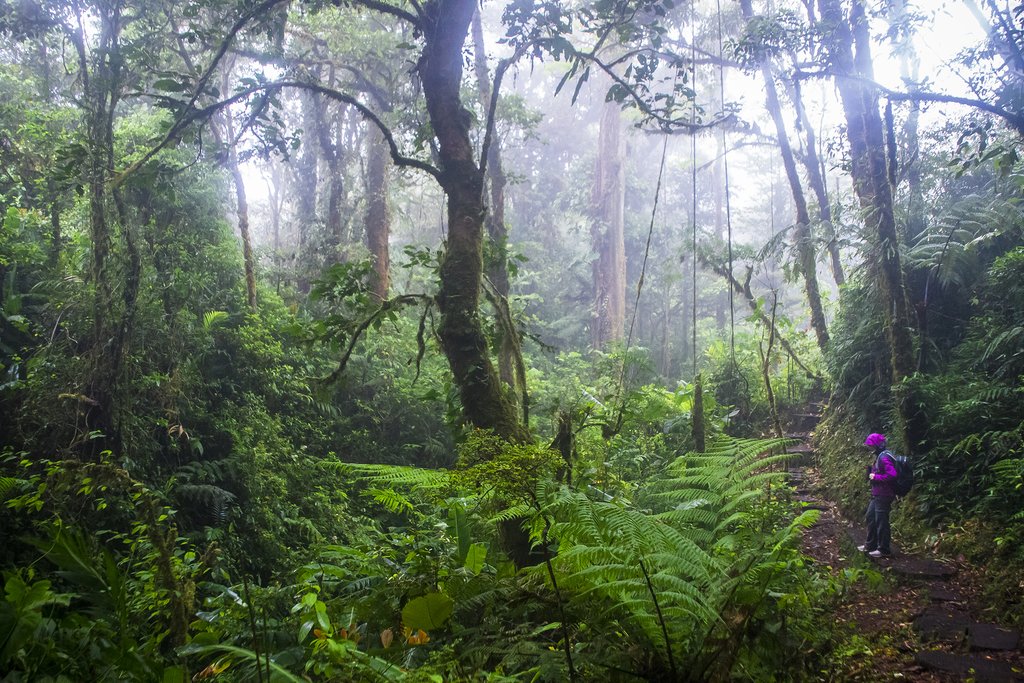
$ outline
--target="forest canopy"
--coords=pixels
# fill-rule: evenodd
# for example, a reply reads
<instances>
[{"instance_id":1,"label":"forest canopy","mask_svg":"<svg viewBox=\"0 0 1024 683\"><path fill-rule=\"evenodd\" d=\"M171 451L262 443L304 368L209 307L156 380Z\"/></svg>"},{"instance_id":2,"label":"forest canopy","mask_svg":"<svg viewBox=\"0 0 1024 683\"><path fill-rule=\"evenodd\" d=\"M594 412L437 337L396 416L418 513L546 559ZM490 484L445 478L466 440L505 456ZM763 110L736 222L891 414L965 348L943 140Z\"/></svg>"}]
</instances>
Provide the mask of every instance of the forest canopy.
<instances>
[{"instance_id":1,"label":"forest canopy","mask_svg":"<svg viewBox=\"0 0 1024 683\"><path fill-rule=\"evenodd\" d=\"M916 483L895 514L899 543L976 562L990 604L1010 626L1024 621L1024 213L1024 160L1024 3L888 0L517 0L495 4L463 0L0 0L0 537L5 598L0 604L0 680L453 681L842 680L854 646L830 616L855 584L876 574L824 566L806 555L800 541L819 515L796 497L787 468L813 466L823 491L853 518L866 503L864 434L884 431L893 450L912 458Z\"/></svg>"}]
</instances>

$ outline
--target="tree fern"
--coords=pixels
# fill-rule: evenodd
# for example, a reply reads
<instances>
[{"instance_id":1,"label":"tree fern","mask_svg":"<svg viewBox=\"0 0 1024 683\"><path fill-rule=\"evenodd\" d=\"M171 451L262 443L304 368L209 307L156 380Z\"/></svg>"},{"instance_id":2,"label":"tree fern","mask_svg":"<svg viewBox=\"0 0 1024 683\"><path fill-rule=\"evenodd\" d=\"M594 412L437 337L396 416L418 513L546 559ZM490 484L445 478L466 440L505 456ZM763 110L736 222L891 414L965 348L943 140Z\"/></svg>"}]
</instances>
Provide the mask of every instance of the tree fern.
<instances>
[{"instance_id":1,"label":"tree fern","mask_svg":"<svg viewBox=\"0 0 1024 683\"><path fill-rule=\"evenodd\" d=\"M179 508L202 523L212 526L223 525L227 523L231 507L235 504L236 495L224 487L226 483L237 478L234 463L228 459L188 462L177 469L168 482L168 487Z\"/></svg>"}]
</instances>

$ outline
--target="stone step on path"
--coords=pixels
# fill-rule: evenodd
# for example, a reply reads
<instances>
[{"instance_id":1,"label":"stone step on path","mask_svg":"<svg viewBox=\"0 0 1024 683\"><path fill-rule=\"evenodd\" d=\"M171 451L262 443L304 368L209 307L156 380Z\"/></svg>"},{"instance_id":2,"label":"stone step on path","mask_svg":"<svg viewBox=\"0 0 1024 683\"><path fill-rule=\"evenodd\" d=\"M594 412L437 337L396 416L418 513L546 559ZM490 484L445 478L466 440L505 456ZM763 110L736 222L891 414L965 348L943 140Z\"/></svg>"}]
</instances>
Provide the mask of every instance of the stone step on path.
<instances>
[{"instance_id":1,"label":"stone step on path","mask_svg":"<svg viewBox=\"0 0 1024 683\"><path fill-rule=\"evenodd\" d=\"M811 431L817 426L821 419L821 415L811 412L794 414L789 416L789 427L790 431Z\"/></svg>"},{"instance_id":2,"label":"stone step on path","mask_svg":"<svg viewBox=\"0 0 1024 683\"><path fill-rule=\"evenodd\" d=\"M935 650L926 650L915 654L915 662L929 670L957 676L962 680L968 680L977 683L1016 683L1024 680L1024 675L1007 662L990 659L978 654L964 654Z\"/></svg>"},{"instance_id":3,"label":"stone step on path","mask_svg":"<svg viewBox=\"0 0 1024 683\"><path fill-rule=\"evenodd\" d=\"M931 604L920 612L913 622L913 629L928 646L941 645L951 646L959 650L954 652L928 649L915 654L915 662L931 671L978 682L1024 681L1024 672L1007 662L990 658L989 653L1016 653L1021 645L1019 632L989 623L977 622L967 612L961 596L946 586L946 582L956 576L958 570L951 565L928 558L896 552L893 557L877 561L879 565L902 579L924 587ZM850 542L861 544L866 533L863 528L849 527Z\"/></svg>"},{"instance_id":4,"label":"stone step on path","mask_svg":"<svg viewBox=\"0 0 1024 683\"><path fill-rule=\"evenodd\" d=\"M926 589L927 596L932 603L958 603L962 602L962 596L955 592L946 588L939 586L928 586Z\"/></svg>"},{"instance_id":5,"label":"stone step on path","mask_svg":"<svg viewBox=\"0 0 1024 683\"><path fill-rule=\"evenodd\" d=\"M815 497L810 495L798 495L794 498L797 502L801 503L803 508L806 509L825 511L829 509L826 503Z\"/></svg>"},{"instance_id":6,"label":"stone step on path","mask_svg":"<svg viewBox=\"0 0 1024 683\"><path fill-rule=\"evenodd\" d=\"M897 547L894 556L875 561L879 568L920 589L916 594L928 601L912 622L924 649L912 655L919 670L926 669L948 680L1000 683L1024 683L1024 667L1013 665L1020 662L1021 634L994 624L976 622L969 614L967 604L960 593L949 585L950 580L956 577L958 568L931 558L902 553ZM814 449L804 443L789 450L800 453L809 462L795 462L789 467L788 476L790 483L796 488L795 499L806 507L823 511L817 525L836 530L832 538L842 537L841 527L845 526L853 547L863 544L866 534L864 527L850 526L832 510L829 504L814 496L806 487L808 478L803 466L808 465ZM836 543L825 538L824 543Z\"/></svg>"},{"instance_id":7,"label":"stone step on path","mask_svg":"<svg viewBox=\"0 0 1024 683\"><path fill-rule=\"evenodd\" d=\"M914 621L913 627L921 636L932 640L953 642L967 645L970 650L1003 651L1013 651L1019 649L1020 637L1017 632L994 624L976 622L962 609L945 604L928 606Z\"/></svg>"}]
</instances>

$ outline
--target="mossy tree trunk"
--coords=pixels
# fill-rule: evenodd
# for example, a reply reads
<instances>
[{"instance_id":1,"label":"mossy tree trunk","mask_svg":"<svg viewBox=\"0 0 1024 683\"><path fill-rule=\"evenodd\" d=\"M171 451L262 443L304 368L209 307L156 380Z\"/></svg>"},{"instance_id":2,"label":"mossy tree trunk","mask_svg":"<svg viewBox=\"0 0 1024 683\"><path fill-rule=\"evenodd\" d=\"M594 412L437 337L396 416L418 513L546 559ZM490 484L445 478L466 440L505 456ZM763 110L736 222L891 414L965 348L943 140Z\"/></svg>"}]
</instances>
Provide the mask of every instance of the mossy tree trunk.
<instances>
[{"instance_id":1,"label":"mossy tree trunk","mask_svg":"<svg viewBox=\"0 0 1024 683\"><path fill-rule=\"evenodd\" d=\"M490 252L487 259L486 272L499 299L498 306L506 305L510 294L510 280L507 267L508 251L508 231L505 222L505 188L507 181L502 164L500 140L496 134L488 149L488 158L486 162L488 187L490 199L485 225L489 239ZM472 35L474 46L474 68L477 81L479 98L484 112L489 110L492 91L488 70L482 22L479 10L473 14ZM501 381L512 390L519 392L520 382L516 375L517 357L517 344L511 333L499 324L498 357L498 368Z\"/></svg>"},{"instance_id":2,"label":"mossy tree trunk","mask_svg":"<svg viewBox=\"0 0 1024 683\"><path fill-rule=\"evenodd\" d=\"M378 131L370 130L367 136L367 164L366 168L367 204L365 219L366 243L374 261L374 277L372 288L375 294L382 300L387 299L390 286L390 258L389 245L391 218L388 200L390 181L390 158L387 143Z\"/></svg>"},{"instance_id":3,"label":"mossy tree trunk","mask_svg":"<svg viewBox=\"0 0 1024 683\"><path fill-rule=\"evenodd\" d=\"M868 84L873 78L867 19L861 0L853 0L849 21L843 16L839 0L818 0L821 17L826 30L831 62L844 109L851 152L853 183L868 227L874 235L878 282L883 302L885 332L890 352L890 365L895 404L899 417L899 428L905 448L913 455L925 439L925 426L912 391L904 382L915 371L911 325L900 258L900 242L897 232L883 127L876 90Z\"/></svg>"},{"instance_id":4,"label":"mossy tree trunk","mask_svg":"<svg viewBox=\"0 0 1024 683\"><path fill-rule=\"evenodd\" d=\"M424 6L427 15L422 23L425 45L418 69L432 127L437 140L441 184L447 196L448 239L440 270L441 281L437 301L441 316L438 334L459 391L464 415L469 422L514 442L528 442L529 433L513 403L506 396L491 358L479 311L483 271L483 246L486 209L483 199L483 176L468 134L472 118L461 102L460 91L463 69L463 48L476 4L473 0L441 0Z\"/></svg>"},{"instance_id":5,"label":"mossy tree trunk","mask_svg":"<svg viewBox=\"0 0 1024 683\"><path fill-rule=\"evenodd\" d=\"M121 443L116 414L118 392L122 374L123 359L131 329L139 284L139 259L119 196L113 195L108 184L114 169L114 122L123 87L121 36L126 22L118 6L104 8L95 16L97 35L89 48L81 31L70 31L78 58L82 85L88 153L84 178L88 200L91 259L89 276L94 290L91 362L85 388L86 430L102 432L105 438L87 441L86 450L94 454L106 448L119 452ZM127 260L119 303L114 283L119 262L114 240L119 236L123 239Z\"/></svg>"},{"instance_id":6,"label":"mossy tree trunk","mask_svg":"<svg viewBox=\"0 0 1024 683\"><path fill-rule=\"evenodd\" d=\"M226 166L232 177L236 198L236 216L243 249L243 263L247 305L252 310L256 310L256 290L255 267L251 236L247 194L239 163L236 137L230 108L226 108L222 113L223 132L215 130L215 135L226 148ZM224 71L221 87L223 92L229 92L231 67Z\"/></svg>"}]
</instances>

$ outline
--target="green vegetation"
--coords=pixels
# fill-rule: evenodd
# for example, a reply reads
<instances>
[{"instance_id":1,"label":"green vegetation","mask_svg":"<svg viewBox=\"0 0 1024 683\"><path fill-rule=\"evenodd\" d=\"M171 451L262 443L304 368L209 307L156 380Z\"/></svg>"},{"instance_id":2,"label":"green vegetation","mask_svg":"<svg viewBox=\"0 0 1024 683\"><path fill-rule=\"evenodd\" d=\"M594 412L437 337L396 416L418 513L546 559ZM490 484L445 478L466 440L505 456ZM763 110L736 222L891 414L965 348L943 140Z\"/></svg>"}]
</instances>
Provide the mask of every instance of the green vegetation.
<instances>
[{"instance_id":1,"label":"green vegetation","mask_svg":"<svg viewBox=\"0 0 1024 683\"><path fill-rule=\"evenodd\" d=\"M848 672L875 643L836 627L831 610L867 572L820 566L801 552L801 537L818 517L795 499L787 474L813 405L827 408L814 437L824 486L852 517L865 506L863 435L880 430L916 464L916 489L898 508L901 543L969 557L983 570L989 598L1012 622L1024 622L1024 161L1019 159L1023 5L977 11L985 34L942 65L970 85L971 98L917 77L919 39L945 19L899 1L742 2L719 10L671 0L484 5L468 0L313 2L0 0L0 545L0 682L27 681L655 681L806 680ZM872 82L872 54L902 61L902 91Z\"/></svg>"}]
</instances>

